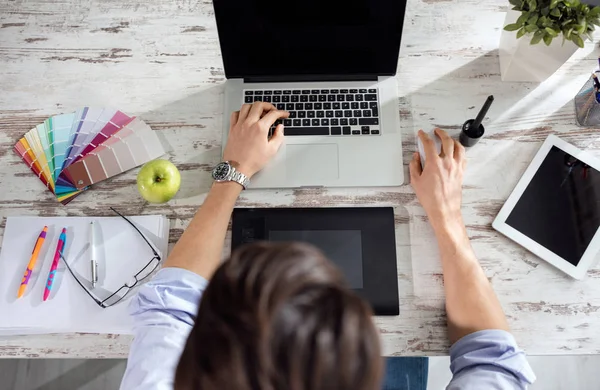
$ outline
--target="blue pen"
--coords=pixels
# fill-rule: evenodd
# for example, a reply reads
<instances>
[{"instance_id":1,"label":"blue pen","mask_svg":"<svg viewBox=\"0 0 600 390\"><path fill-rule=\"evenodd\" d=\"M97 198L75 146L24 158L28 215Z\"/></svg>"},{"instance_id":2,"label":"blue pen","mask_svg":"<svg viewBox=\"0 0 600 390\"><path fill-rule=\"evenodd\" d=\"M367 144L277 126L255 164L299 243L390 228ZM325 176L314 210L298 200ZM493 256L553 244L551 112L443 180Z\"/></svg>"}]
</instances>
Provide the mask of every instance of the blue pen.
<instances>
[{"instance_id":1,"label":"blue pen","mask_svg":"<svg viewBox=\"0 0 600 390\"><path fill-rule=\"evenodd\" d=\"M51 267L44 291L43 297L43 301L46 301L50 294L53 285L54 279L57 269L60 258L66 245L66 228L63 228L58 240L57 246L54 258Z\"/></svg>"}]
</instances>

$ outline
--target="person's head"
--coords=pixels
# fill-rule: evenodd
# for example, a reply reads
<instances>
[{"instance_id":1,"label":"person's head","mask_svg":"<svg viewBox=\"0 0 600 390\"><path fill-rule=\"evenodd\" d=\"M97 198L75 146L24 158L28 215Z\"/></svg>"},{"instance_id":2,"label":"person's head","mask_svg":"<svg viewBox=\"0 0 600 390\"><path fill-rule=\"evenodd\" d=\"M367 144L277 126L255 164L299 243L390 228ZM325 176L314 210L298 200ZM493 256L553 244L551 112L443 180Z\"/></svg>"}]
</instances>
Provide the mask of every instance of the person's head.
<instances>
[{"instance_id":1,"label":"person's head","mask_svg":"<svg viewBox=\"0 0 600 390\"><path fill-rule=\"evenodd\" d=\"M277 244L259 243L246 246L234 251L215 273L202 298L197 318L180 359L175 378L175 390L322 390L326 389L373 390L379 387L383 371L378 332L373 323L369 306L348 288L340 271L315 248L300 244Z\"/></svg>"}]
</instances>

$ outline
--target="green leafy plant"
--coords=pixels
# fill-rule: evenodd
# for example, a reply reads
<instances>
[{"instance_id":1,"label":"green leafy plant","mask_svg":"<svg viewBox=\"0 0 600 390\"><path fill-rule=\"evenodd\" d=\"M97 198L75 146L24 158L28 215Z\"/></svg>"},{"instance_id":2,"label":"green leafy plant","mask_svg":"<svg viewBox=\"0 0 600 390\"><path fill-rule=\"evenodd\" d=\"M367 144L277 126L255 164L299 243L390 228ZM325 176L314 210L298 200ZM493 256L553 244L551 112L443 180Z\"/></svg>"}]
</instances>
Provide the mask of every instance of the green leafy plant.
<instances>
[{"instance_id":1,"label":"green leafy plant","mask_svg":"<svg viewBox=\"0 0 600 390\"><path fill-rule=\"evenodd\" d=\"M503 30L510 31L517 31L517 39L532 33L531 44L537 44L543 41L546 45L550 45L553 39L562 34L563 38L563 45L565 40L570 40L578 46L584 47L584 38L592 39L591 32L593 32L596 26L600 26L600 6L592 7L577 0L509 0L513 10L521 11L521 15L515 23L506 25Z\"/></svg>"}]
</instances>

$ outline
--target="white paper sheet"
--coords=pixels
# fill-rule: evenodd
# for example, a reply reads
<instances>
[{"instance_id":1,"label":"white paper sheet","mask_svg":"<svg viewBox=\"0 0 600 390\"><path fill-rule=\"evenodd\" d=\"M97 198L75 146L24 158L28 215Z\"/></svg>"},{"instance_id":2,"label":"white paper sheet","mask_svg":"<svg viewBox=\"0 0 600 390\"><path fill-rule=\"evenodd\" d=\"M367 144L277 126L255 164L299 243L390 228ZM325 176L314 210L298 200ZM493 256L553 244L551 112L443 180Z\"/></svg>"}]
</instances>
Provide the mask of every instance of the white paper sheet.
<instances>
[{"instance_id":1,"label":"white paper sheet","mask_svg":"<svg viewBox=\"0 0 600 390\"><path fill-rule=\"evenodd\" d=\"M145 266L153 256L152 251L131 225L120 217L8 217L0 257L0 314L0 334L22 334L76 332L130 334L132 325L128 312L129 300L135 291L117 305L104 309L98 306L83 290L72 277L61 259L49 299L44 303L42 297L61 229L67 227L67 241L64 255L72 269L83 279L90 281L90 222L95 221L95 252L98 263L99 282L96 289L92 290L99 299L103 299L124 284L130 282L135 274ZM169 223L165 216L138 216L129 218L147 237L163 260L167 255ZM37 237L46 224L48 232L24 296L17 300L17 292Z\"/></svg>"}]
</instances>

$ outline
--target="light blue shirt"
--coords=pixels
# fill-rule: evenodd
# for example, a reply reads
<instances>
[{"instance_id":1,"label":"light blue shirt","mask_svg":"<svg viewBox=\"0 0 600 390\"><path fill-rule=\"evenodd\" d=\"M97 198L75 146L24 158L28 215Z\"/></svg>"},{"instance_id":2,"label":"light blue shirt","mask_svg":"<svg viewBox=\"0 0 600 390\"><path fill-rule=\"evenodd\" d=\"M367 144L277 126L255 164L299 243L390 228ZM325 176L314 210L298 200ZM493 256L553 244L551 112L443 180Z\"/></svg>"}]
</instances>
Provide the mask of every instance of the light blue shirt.
<instances>
[{"instance_id":1,"label":"light blue shirt","mask_svg":"<svg viewBox=\"0 0 600 390\"><path fill-rule=\"evenodd\" d=\"M189 333L193 327L200 299L208 283L204 278L187 270L176 268L164 268L157 273L153 279L140 288L136 295L132 298L130 309L134 322L134 339L130 352L126 370L121 386L121 390L173 390L175 370ZM485 330L465 336L450 348L452 379L447 389L451 390L500 389L504 390L523 389L534 381L535 377L526 359L524 352L520 350L511 334L501 330Z\"/></svg>"}]
</instances>

